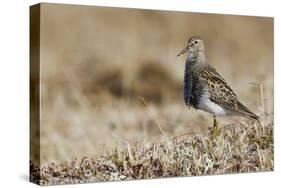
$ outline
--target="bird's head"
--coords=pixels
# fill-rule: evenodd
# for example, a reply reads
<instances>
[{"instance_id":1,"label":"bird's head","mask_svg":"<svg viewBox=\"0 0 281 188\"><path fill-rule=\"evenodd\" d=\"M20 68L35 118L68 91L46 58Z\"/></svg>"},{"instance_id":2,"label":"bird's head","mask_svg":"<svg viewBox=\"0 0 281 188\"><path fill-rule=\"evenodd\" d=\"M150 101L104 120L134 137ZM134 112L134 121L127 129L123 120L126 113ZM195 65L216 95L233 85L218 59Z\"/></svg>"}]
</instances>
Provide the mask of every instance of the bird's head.
<instances>
[{"instance_id":1,"label":"bird's head","mask_svg":"<svg viewBox=\"0 0 281 188\"><path fill-rule=\"evenodd\" d=\"M188 57L192 55L192 56L196 55L201 52L204 53L204 44L203 40L199 37L198 36L195 36L191 37L188 41L187 45L184 49L179 52L177 56L179 56L187 52L188 53Z\"/></svg>"}]
</instances>

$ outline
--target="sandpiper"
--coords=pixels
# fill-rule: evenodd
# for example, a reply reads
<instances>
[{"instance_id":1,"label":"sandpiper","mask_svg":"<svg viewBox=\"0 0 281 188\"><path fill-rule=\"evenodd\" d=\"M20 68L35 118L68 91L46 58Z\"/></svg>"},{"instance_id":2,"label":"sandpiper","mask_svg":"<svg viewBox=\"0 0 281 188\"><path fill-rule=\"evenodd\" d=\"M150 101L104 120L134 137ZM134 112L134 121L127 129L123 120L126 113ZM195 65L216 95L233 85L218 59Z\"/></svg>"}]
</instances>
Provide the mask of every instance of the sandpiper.
<instances>
[{"instance_id":1,"label":"sandpiper","mask_svg":"<svg viewBox=\"0 0 281 188\"><path fill-rule=\"evenodd\" d=\"M213 114L214 120L214 128L217 125L216 116L220 116L233 115L242 116L253 119L259 121L259 117L253 113L246 107L240 102L237 96L234 92L228 85L224 78L212 67L208 64L206 62L204 47L204 43L202 39L197 36L192 36L188 41L188 45L176 56L179 56L187 52L187 58L185 62L184 81L184 100L186 105L193 108L202 110Z\"/></svg>"}]
</instances>

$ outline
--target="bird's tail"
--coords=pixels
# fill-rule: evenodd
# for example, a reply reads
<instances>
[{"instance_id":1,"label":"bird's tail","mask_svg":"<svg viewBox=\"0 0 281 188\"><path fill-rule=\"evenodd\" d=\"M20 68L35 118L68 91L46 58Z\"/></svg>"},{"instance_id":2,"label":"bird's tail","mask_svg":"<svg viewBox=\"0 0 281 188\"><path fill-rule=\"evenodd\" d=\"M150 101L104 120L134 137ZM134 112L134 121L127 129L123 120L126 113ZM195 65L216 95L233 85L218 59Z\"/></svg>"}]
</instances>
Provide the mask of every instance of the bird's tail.
<instances>
[{"instance_id":1,"label":"bird's tail","mask_svg":"<svg viewBox=\"0 0 281 188\"><path fill-rule=\"evenodd\" d=\"M260 124L260 117L253 113L252 113L248 115L248 117L255 120Z\"/></svg>"},{"instance_id":2,"label":"bird's tail","mask_svg":"<svg viewBox=\"0 0 281 188\"><path fill-rule=\"evenodd\" d=\"M251 119L252 119L256 120L260 125L260 117L255 114L252 112L246 107L241 103L239 101L238 106L238 111L243 115Z\"/></svg>"}]
</instances>

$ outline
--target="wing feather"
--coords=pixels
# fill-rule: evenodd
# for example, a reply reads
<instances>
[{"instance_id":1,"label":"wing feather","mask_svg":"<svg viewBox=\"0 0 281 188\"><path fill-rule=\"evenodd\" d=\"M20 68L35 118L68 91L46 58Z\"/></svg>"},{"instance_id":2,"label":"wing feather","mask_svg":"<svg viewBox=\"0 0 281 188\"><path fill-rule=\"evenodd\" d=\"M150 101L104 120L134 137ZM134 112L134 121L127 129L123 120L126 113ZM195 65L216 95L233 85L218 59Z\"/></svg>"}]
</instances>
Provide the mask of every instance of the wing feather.
<instances>
[{"instance_id":1,"label":"wing feather","mask_svg":"<svg viewBox=\"0 0 281 188\"><path fill-rule=\"evenodd\" d=\"M219 75L215 69L208 65L203 72L203 76L202 74L201 77L202 78L207 82L209 94L210 94L210 100L215 103L231 111L254 119L257 120L259 119L258 116L253 113L246 107L240 102L237 96L221 75Z\"/></svg>"}]
</instances>

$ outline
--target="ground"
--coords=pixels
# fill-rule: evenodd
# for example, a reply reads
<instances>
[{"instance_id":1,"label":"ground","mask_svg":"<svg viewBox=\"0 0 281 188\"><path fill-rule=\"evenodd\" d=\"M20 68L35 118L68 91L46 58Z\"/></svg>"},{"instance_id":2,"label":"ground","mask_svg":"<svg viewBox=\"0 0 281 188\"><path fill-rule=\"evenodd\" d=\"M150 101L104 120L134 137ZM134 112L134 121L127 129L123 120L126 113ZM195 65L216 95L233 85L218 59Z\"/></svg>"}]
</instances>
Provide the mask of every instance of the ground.
<instances>
[{"instance_id":1,"label":"ground","mask_svg":"<svg viewBox=\"0 0 281 188\"><path fill-rule=\"evenodd\" d=\"M204 135L196 134L186 135L170 138L163 136L153 142L145 144L141 143L133 146L128 143L126 149L120 149L120 142L123 140L116 140L115 146L114 150L102 154L96 158L86 157L69 161L54 163L49 164L40 168L31 163L31 181L44 185L61 184L67 184L91 182L128 180L150 178L190 176L237 173L252 172L273 171L273 127L272 120L264 120L260 124L256 122L246 121L238 123L224 125L215 133L211 131Z\"/></svg>"}]
</instances>

